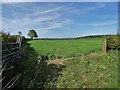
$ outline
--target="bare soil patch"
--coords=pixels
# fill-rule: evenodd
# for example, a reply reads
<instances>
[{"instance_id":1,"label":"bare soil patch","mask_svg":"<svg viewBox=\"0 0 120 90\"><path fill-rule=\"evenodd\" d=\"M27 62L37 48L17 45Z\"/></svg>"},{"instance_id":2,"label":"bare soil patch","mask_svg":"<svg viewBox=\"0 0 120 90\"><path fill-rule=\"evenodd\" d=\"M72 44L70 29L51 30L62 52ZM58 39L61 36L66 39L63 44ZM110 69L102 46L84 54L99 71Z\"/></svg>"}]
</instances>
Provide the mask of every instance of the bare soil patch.
<instances>
[{"instance_id":1,"label":"bare soil patch","mask_svg":"<svg viewBox=\"0 0 120 90\"><path fill-rule=\"evenodd\" d=\"M48 62L46 63L51 64L57 64L55 65L59 64L63 64L66 60L73 59L71 58L63 58L65 59L60 59L48 60ZM87 56L95 57L99 55L98 54L97 52L91 52L91 53L84 56L81 56L80 59L83 59Z\"/></svg>"},{"instance_id":2,"label":"bare soil patch","mask_svg":"<svg viewBox=\"0 0 120 90\"><path fill-rule=\"evenodd\" d=\"M56 59L52 60L48 60L48 64L63 64L65 60L66 59Z\"/></svg>"}]
</instances>

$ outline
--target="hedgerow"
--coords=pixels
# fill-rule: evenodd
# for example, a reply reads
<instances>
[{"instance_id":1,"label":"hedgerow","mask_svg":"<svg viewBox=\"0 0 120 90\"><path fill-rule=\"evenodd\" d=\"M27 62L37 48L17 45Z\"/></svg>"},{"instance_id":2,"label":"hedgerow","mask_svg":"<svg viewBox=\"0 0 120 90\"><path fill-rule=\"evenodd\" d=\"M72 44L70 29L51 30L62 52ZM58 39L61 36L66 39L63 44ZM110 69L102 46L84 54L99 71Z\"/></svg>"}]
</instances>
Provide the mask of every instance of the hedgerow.
<instances>
[{"instance_id":1,"label":"hedgerow","mask_svg":"<svg viewBox=\"0 0 120 90\"><path fill-rule=\"evenodd\" d=\"M107 44L108 50L112 50L111 49L113 50L116 49L120 49L120 37L119 39L120 36L118 35L114 36L112 35L108 37L107 38Z\"/></svg>"}]
</instances>

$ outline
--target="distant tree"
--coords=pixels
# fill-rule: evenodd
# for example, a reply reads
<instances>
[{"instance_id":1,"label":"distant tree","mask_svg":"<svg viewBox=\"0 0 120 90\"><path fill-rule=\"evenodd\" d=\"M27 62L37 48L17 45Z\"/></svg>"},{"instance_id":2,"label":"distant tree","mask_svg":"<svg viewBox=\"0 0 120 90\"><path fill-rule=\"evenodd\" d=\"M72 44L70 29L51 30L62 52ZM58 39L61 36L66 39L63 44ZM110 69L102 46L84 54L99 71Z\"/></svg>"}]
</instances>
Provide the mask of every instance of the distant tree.
<instances>
[{"instance_id":1,"label":"distant tree","mask_svg":"<svg viewBox=\"0 0 120 90\"><path fill-rule=\"evenodd\" d=\"M32 29L33 30L29 30L28 35L31 39L38 37L37 32L36 31Z\"/></svg>"}]
</instances>

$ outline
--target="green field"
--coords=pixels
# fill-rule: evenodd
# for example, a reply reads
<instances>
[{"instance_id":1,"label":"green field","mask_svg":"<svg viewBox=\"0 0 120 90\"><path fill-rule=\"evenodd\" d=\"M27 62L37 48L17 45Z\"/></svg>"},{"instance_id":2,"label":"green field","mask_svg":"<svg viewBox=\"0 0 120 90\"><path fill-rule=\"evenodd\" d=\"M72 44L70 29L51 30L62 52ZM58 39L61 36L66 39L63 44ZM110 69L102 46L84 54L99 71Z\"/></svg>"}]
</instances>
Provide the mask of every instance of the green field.
<instances>
[{"instance_id":1,"label":"green field","mask_svg":"<svg viewBox=\"0 0 120 90\"><path fill-rule=\"evenodd\" d=\"M32 88L117 88L118 86L118 51L113 50L106 53L108 54L104 55L102 53L102 39L98 38L91 39L86 38L88 39L65 40L33 40L28 42L29 44L24 47L22 52L23 58L23 65L21 70L23 70L24 74L23 74L19 85L23 87ZM65 62L61 64L53 64L55 63L49 64L48 62L50 58L50 62L51 61L60 60L64 60ZM38 62L38 59L42 61ZM60 59L56 59L56 58L60 58ZM51 60L51 59L53 59L55 60Z\"/></svg>"},{"instance_id":2,"label":"green field","mask_svg":"<svg viewBox=\"0 0 120 90\"><path fill-rule=\"evenodd\" d=\"M74 40L36 40L28 42L32 45L30 46L35 49L35 51L42 55L44 55L48 56L49 59L59 58L70 57L78 56L86 54L92 51L96 51L97 52L101 51L102 47L102 40L100 39L78 39Z\"/></svg>"}]
</instances>

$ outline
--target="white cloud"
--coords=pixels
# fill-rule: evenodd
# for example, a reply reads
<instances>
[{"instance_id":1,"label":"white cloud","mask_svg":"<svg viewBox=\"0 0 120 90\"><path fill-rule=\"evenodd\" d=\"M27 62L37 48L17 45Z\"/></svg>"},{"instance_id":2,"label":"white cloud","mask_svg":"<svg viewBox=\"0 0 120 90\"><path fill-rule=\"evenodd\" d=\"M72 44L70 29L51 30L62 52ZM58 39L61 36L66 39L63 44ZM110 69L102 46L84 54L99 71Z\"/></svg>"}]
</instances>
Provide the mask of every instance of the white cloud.
<instances>
[{"instance_id":1,"label":"white cloud","mask_svg":"<svg viewBox=\"0 0 120 90\"><path fill-rule=\"evenodd\" d=\"M46 23L40 27L37 29L41 31L48 32L53 30L57 30L62 28L62 30L68 27L66 26L69 25L70 25L74 22L68 19L65 19L63 23L63 21L60 22L56 21L52 21L51 23L51 21L47 23Z\"/></svg>"},{"instance_id":2,"label":"white cloud","mask_svg":"<svg viewBox=\"0 0 120 90\"><path fill-rule=\"evenodd\" d=\"M56 8L51 9L38 13L40 14L44 14L56 11L64 8L62 7L58 7Z\"/></svg>"},{"instance_id":3,"label":"white cloud","mask_svg":"<svg viewBox=\"0 0 120 90\"><path fill-rule=\"evenodd\" d=\"M40 28L40 30L52 30L64 27L65 26L61 23L56 23L58 22L54 23L53 23L49 25L46 27Z\"/></svg>"},{"instance_id":4,"label":"white cloud","mask_svg":"<svg viewBox=\"0 0 120 90\"><path fill-rule=\"evenodd\" d=\"M49 7L51 8L43 11L42 11L38 8L36 12L34 14L35 16L40 15L48 14L49 13L53 13L61 10L62 11L63 11L67 8L72 8L69 6L73 5L73 3L69 3L67 4L65 5L67 6L54 7L55 8L51 7L53 8Z\"/></svg>"},{"instance_id":5,"label":"white cloud","mask_svg":"<svg viewBox=\"0 0 120 90\"><path fill-rule=\"evenodd\" d=\"M52 13L51 15L48 14L48 15L44 15L44 16L43 15L41 16L39 15L39 16L36 16L36 12L39 12L37 11L35 12L35 13L32 13L30 15L28 14L28 15L24 15L24 18L17 18L16 20L15 18L10 19L10 18L8 19L8 18L5 18L3 17L2 21L3 21L3 25L6 25L7 26L8 25L9 26L9 25L14 25L19 23L21 26L26 26L26 25L35 25L35 24L39 24L45 22L51 21L54 20L60 17L60 14L57 13ZM33 17L35 17L33 18ZM6 24L7 24L7 25Z\"/></svg>"},{"instance_id":6,"label":"white cloud","mask_svg":"<svg viewBox=\"0 0 120 90\"><path fill-rule=\"evenodd\" d=\"M23 32L28 32L29 29L38 29L41 33L45 33L52 30L56 30L64 27L67 25L69 25L73 22L71 20L67 19L61 20L61 18L60 20L61 16L60 14L55 12L56 13L48 14L46 13L50 12L54 12L55 10L62 9L62 7L58 7L60 8L56 8L44 11L46 15L38 15L36 18L36 14L37 10L35 13L30 14L32 15L28 15L23 18L19 18L15 19L16 18L12 19L14 18L11 19L5 18L2 19L3 23L3 29L6 30L8 31L6 32L12 32L17 33L17 32L19 29ZM26 33L22 33L25 35L26 35ZM59 23L58 20L58 19L60 19ZM35 27L36 26L38 27Z\"/></svg>"},{"instance_id":7,"label":"white cloud","mask_svg":"<svg viewBox=\"0 0 120 90\"><path fill-rule=\"evenodd\" d=\"M12 32L17 33L18 29L21 29L22 32L27 32L27 30L32 29L36 29L40 30L41 33L44 33L52 30L56 30L60 28L67 26L65 25L70 25L72 23L71 20L67 19L62 17L62 21L61 18L61 14L56 12L56 11L63 10L63 9L68 7L68 6L72 4L67 4L66 6L54 7L53 9L53 6L48 9L44 8L47 10L41 11L44 10L38 7L37 9L35 5L34 7L34 4L32 5L34 9L33 8L33 13L29 14L27 13L23 14L25 15L21 18L20 19L18 13L16 16L18 17L12 18L13 19L3 17L2 22L3 20L3 29L7 30L8 32ZM24 6L25 5L19 4L17 5L12 5L12 8L19 8L19 9L28 11L29 9ZM13 14L15 14L14 11ZM59 19L60 21L57 20Z\"/></svg>"},{"instance_id":8,"label":"white cloud","mask_svg":"<svg viewBox=\"0 0 120 90\"><path fill-rule=\"evenodd\" d=\"M43 22L47 22L58 18L57 16L45 16L43 17L44 16L33 19L27 18L23 19L23 23L24 27L26 25L30 25L33 24L31 25L35 24L39 24ZM21 20L21 22L22 22L22 21Z\"/></svg>"},{"instance_id":9,"label":"white cloud","mask_svg":"<svg viewBox=\"0 0 120 90\"><path fill-rule=\"evenodd\" d=\"M115 24L117 25L118 22L116 21L107 21L109 22L105 21L107 22L99 22L88 24L87 25L95 27L104 26L116 25Z\"/></svg>"},{"instance_id":10,"label":"white cloud","mask_svg":"<svg viewBox=\"0 0 120 90\"><path fill-rule=\"evenodd\" d=\"M58 18L58 16L43 16L45 17L41 16L43 17L38 17L33 19L33 18L26 17L22 19L13 19L13 20L5 18L2 19L3 23L4 26L7 27L11 27L11 28L15 26L24 27L33 25L31 26L35 25L39 25L38 24L46 22L51 21Z\"/></svg>"},{"instance_id":11,"label":"white cloud","mask_svg":"<svg viewBox=\"0 0 120 90\"><path fill-rule=\"evenodd\" d=\"M86 13L88 13L95 10L101 9L107 6L106 5L105 3L99 3L101 2L97 3L95 4L97 5L93 5L91 6L78 8L77 6L66 8L64 9L66 13L67 11L68 14L72 14L76 13L80 15L84 15L82 14L87 15L89 15Z\"/></svg>"},{"instance_id":12,"label":"white cloud","mask_svg":"<svg viewBox=\"0 0 120 90\"><path fill-rule=\"evenodd\" d=\"M105 7L106 5L102 3L96 3L99 5L95 6L82 9L82 11L87 11L99 9Z\"/></svg>"}]
</instances>

